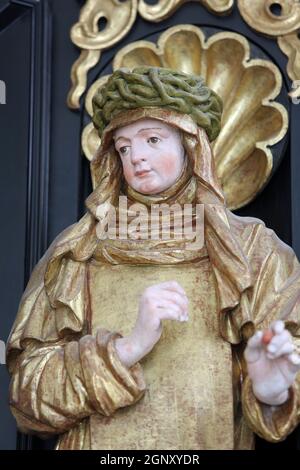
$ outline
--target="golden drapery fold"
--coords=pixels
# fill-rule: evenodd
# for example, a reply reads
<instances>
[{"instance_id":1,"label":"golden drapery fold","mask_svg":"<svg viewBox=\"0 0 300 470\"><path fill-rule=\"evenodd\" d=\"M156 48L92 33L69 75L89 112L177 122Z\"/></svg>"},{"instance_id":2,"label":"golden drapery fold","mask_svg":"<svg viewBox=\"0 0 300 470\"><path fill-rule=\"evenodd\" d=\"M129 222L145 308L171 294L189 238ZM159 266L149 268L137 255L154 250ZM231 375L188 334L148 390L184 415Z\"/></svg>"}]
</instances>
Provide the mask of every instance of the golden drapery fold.
<instances>
[{"instance_id":1,"label":"golden drapery fold","mask_svg":"<svg viewBox=\"0 0 300 470\"><path fill-rule=\"evenodd\" d=\"M139 399L145 388L140 367L137 363L129 372L118 359L113 346L115 340L118 335L99 330L96 337L86 335L77 341L57 341L54 345L48 344L38 347L33 343L28 346L18 362L18 374L13 377L10 390L10 405L19 427L23 432L35 432L44 437L54 434L62 433L73 427L86 417L96 413L106 416L113 414L116 409L132 404Z\"/></svg>"},{"instance_id":2,"label":"golden drapery fold","mask_svg":"<svg viewBox=\"0 0 300 470\"><path fill-rule=\"evenodd\" d=\"M116 204L122 185L120 166L110 140L113 127L109 127L103 137L102 145L92 165L95 189L87 201L88 211L80 221L65 230L53 243L36 267L22 298L17 317L8 342L7 362L12 379L10 391L10 403L19 427L25 432L35 432L45 436L64 433L62 440L81 442L88 440L86 423L90 415L97 413L108 415L118 408L133 404L140 399L145 389L141 365L137 364L129 370L120 363L114 349L114 339L119 332L100 332L96 337L89 335L89 307L87 300L87 263L102 250L96 232L98 221L96 212L99 205ZM259 220L251 218L240 218L227 211L214 172L211 150L204 133L186 116L167 111L151 110L151 114L140 109L137 113L130 113L120 121L120 126L142 117L155 117L178 127L183 131L183 142L194 171L196 201L205 204L205 246L214 272L219 303L219 321L220 335L235 348L239 348L239 353L233 356L234 364L243 364L242 353L245 342L256 329L266 327L275 319L282 319L298 342L300 335L299 321L300 299L300 267L293 251ZM240 435L244 435L249 427L267 440L275 442L286 437L299 422L299 391L298 382L291 391L289 401L281 407L272 407L259 403L252 394L245 366L234 367L243 383L242 389L237 395L236 417L239 422ZM118 258L110 251L110 263L148 263L152 250L141 251L138 244L127 240L118 247ZM171 263L186 262L189 255L182 248L181 256L173 257ZM99 371L96 382L87 369ZM243 415L239 415L238 402L242 405Z\"/></svg>"}]
</instances>

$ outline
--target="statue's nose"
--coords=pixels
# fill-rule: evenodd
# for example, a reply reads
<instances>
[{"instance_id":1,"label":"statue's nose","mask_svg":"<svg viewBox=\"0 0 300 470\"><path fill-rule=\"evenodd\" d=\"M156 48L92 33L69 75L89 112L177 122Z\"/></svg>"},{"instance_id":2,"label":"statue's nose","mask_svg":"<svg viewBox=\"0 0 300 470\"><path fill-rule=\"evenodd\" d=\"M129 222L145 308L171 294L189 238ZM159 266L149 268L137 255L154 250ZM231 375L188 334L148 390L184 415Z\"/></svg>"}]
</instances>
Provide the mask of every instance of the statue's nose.
<instances>
[{"instance_id":1,"label":"statue's nose","mask_svg":"<svg viewBox=\"0 0 300 470\"><path fill-rule=\"evenodd\" d=\"M140 162L148 160L146 154L141 147L137 146L138 147L133 147L131 153L131 160L134 165L138 164Z\"/></svg>"}]
</instances>

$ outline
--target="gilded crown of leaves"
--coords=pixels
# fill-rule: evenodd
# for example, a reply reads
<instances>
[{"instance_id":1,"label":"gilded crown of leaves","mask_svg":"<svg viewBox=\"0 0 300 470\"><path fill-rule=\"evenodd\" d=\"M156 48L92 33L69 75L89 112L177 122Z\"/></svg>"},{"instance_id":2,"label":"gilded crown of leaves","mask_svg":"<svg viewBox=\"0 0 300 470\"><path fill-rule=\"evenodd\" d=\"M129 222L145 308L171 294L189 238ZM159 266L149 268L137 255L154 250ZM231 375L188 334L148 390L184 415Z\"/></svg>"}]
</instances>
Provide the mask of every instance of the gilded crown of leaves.
<instances>
[{"instance_id":1,"label":"gilded crown of leaves","mask_svg":"<svg viewBox=\"0 0 300 470\"><path fill-rule=\"evenodd\" d=\"M203 78L199 76L180 72L165 68L155 67L137 67L132 70L124 68L115 71L110 77L104 86L98 89L93 99L93 123L101 138L105 128L116 115L123 111L144 107L161 107L170 109L181 113L190 115L197 125L206 131L210 141L214 140L220 132L221 118L223 105L220 97L205 85Z\"/></svg>"}]
</instances>

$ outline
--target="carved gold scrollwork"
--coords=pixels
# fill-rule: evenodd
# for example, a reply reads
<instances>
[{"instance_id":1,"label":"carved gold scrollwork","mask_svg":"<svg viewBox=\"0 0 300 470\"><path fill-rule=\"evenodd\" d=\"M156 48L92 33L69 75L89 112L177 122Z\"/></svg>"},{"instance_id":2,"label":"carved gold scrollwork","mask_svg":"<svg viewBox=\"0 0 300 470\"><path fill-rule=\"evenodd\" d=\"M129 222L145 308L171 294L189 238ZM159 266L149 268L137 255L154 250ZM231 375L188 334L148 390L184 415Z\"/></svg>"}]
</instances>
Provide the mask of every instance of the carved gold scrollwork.
<instances>
[{"instance_id":1,"label":"carved gold scrollwork","mask_svg":"<svg viewBox=\"0 0 300 470\"><path fill-rule=\"evenodd\" d=\"M169 17L183 4L192 0L157 0L157 4L151 5L147 4L145 0L88 0L81 10L79 22L74 25L71 31L72 42L82 49L79 59L73 65L71 75L72 87L68 95L68 106L73 109L78 109L80 105L80 99L86 88L88 71L99 62L102 50L106 49L117 43L129 32L132 27L138 12L145 19L152 22L159 22ZM261 33L278 39L279 46L289 59L287 71L290 78L294 80L293 87L295 89L295 80L300 80L299 67L299 42L300 16L300 2L296 0L238 0L237 4L241 15L250 27ZM234 0L193 0L200 3L215 14L222 15L230 13L234 5ZM300 86L289 94L293 97L300 97ZM99 23L102 19L107 21L106 26L99 30Z\"/></svg>"},{"instance_id":2,"label":"carved gold scrollwork","mask_svg":"<svg viewBox=\"0 0 300 470\"><path fill-rule=\"evenodd\" d=\"M74 109L78 109L80 106L80 98L85 91L87 86L87 75L89 70L99 62L101 54L99 50L82 50L81 54L77 60L73 65L71 71L71 75L72 87L68 95L67 101L69 108Z\"/></svg>"},{"instance_id":3,"label":"carved gold scrollwork","mask_svg":"<svg viewBox=\"0 0 300 470\"><path fill-rule=\"evenodd\" d=\"M98 63L100 59L101 51L108 48L117 43L129 32L135 20L137 13L137 0L88 0L81 10L79 22L74 25L71 30L71 38L73 43L83 49L79 58L73 65L71 75L72 87L69 93L67 102L69 107L75 109L79 108L79 101L86 88L87 77L88 71ZM105 27L99 30L99 24L100 20L106 21Z\"/></svg>"},{"instance_id":4,"label":"carved gold scrollwork","mask_svg":"<svg viewBox=\"0 0 300 470\"><path fill-rule=\"evenodd\" d=\"M138 11L144 19L153 22L158 22L172 15L177 8L184 3L192 0L158 0L157 5L148 5L142 0L122 0L87 0L86 4L81 8L79 21L71 28L71 38L73 43L82 49L79 59L73 64L71 74L72 87L68 95L67 104L72 109L78 109L80 106L80 99L86 89L87 83L87 75L90 69L96 65L99 61L101 56L101 51L109 48L120 41L131 29L134 23ZM234 4L234 0L194 0L202 4L211 11L217 14L225 14L230 12ZM106 24L102 25L105 20Z\"/></svg>"},{"instance_id":5,"label":"carved gold scrollwork","mask_svg":"<svg viewBox=\"0 0 300 470\"><path fill-rule=\"evenodd\" d=\"M158 0L157 4L153 5L147 4L144 0L140 0L138 9L141 16L148 21L157 22L161 21L167 18L173 14L182 4L186 3L191 0ZM234 0L193 0L201 3L211 11L217 14L225 14L230 12L234 4Z\"/></svg>"},{"instance_id":6,"label":"carved gold scrollwork","mask_svg":"<svg viewBox=\"0 0 300 470\"><path fill-rule=\"evenodd\" d=\"M299 1L289 0L238 0L238 7L241 15L247 23L250 26L255 30L269 36L274 36L276 37L288 34L295 31L300 28L300 5ZM275 7L277 7L277 13L275 13Z\"/></svg>"},{"instance_id":7,"label":"carved gold scrollwork","mask_svg":"<svg viewBox=\"0 0 300 470\"><path fill-rule=\"evenodd\" d=\"M117 0L88 0L86 4L81 10L79 22L74 25L71 30L71 39L77 46L86 49L100 50L110 47L116 43L129 32L136 17L137 11L137 0L127 0L123 1ZM102 18L106 20L107 24L103 29L103 31L99 31L98 23Z\"/></svg>"},{"instance_id":8,"label":"carved gold scrollwork","mask_svg":"<svg viewBox=\"0 0 300 470\"><path fill-rule=\"evenodd\" d=\"M293 91L289 93L292 98L300 98L300 40L298 34L291 34L289 35L283 36L278 39L278 44L281 49L287 56L289 60L287 67L287 71L289 76L293 82Z\"/></svg>"}]
</instances>

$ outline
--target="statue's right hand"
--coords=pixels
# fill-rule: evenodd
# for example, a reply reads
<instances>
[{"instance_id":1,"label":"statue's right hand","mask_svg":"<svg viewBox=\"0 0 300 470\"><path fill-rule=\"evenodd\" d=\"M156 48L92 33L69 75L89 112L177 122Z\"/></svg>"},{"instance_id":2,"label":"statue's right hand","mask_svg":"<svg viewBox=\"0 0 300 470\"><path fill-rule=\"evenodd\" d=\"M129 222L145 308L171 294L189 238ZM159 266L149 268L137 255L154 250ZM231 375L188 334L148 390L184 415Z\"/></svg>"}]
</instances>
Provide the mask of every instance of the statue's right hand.
<instances>
[{"instance_id":1,"label":"statue's right hand","mask_svg":"<svg viewBox=\"0 0 300 470\"><path fill-rule=\"evenodd\" d=\"M145 352L152 348L159 339L162 332L162 325L161 320L167 319L181 321L188 321L188 300L184 290L177 281L168 281L148 287L143 293L140 299L138 315L137 321L132 333L136 340L142 343Z\"/></svg>"},{"instance_id":2,"label":"statue's right hand","mask_svg":"<svg viewBox=\"0 0 300 470\"><path fill-rule=\"evenodd\" d=\"M130 335L125 338L121 338L116 341L116 347L121 360L128 366L133 364L149 353L160 338L162 333L162 325L161 320L167 319L181 321L188 321L188 300L184 290L177 281L168 281L162 283L153 285L145 289L140 299L137 321Z\"/></svg>"}]
</instances>

